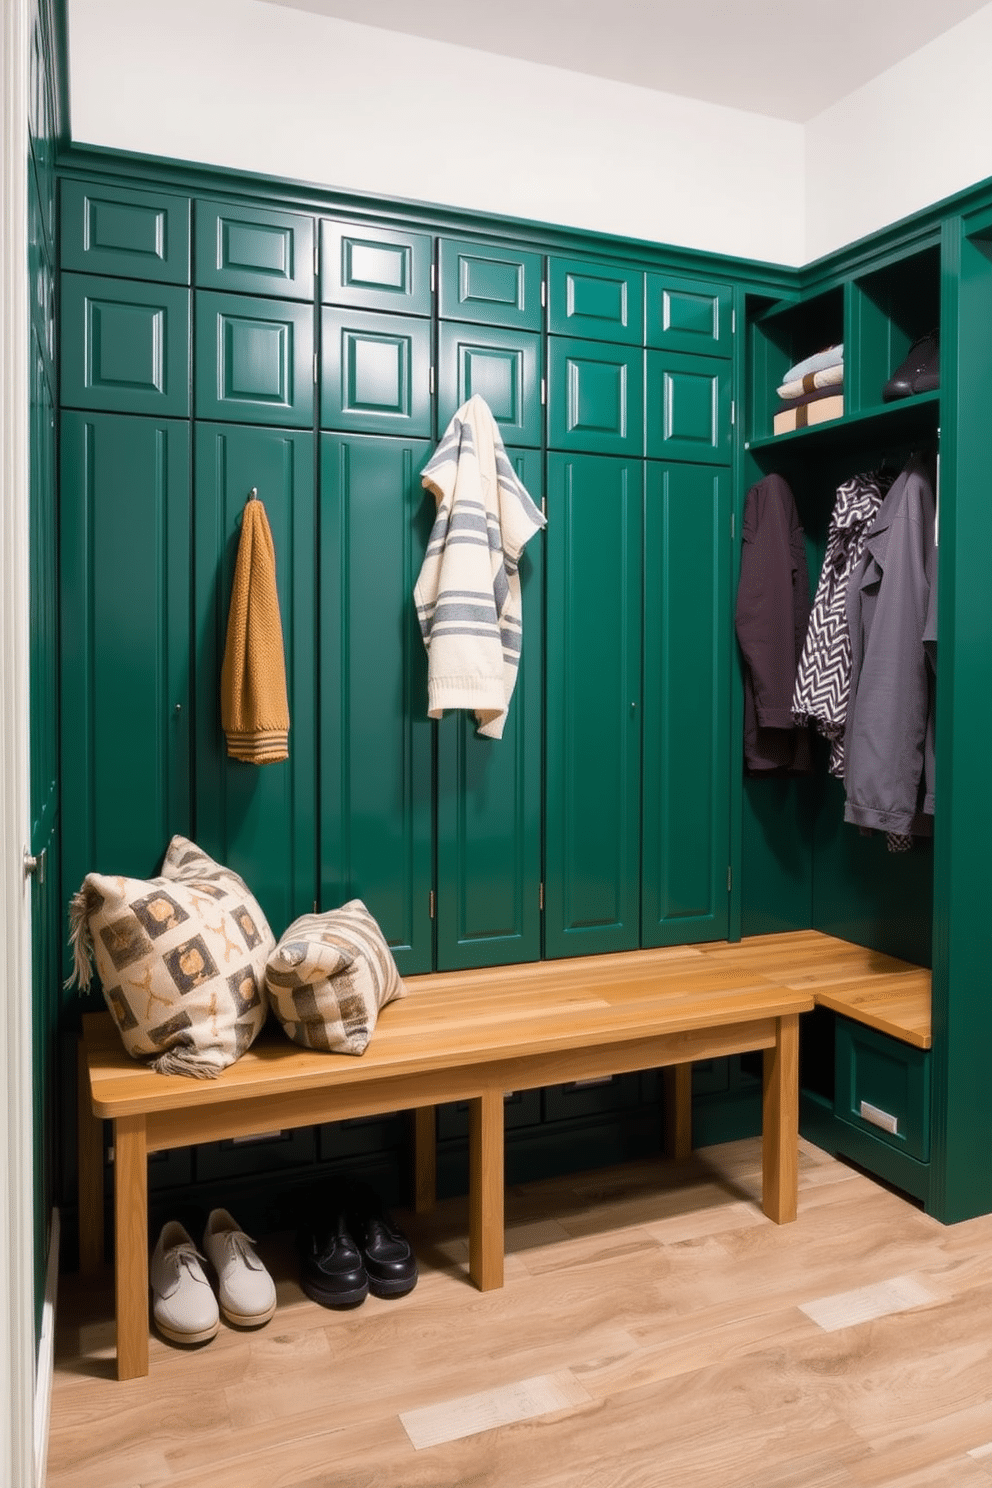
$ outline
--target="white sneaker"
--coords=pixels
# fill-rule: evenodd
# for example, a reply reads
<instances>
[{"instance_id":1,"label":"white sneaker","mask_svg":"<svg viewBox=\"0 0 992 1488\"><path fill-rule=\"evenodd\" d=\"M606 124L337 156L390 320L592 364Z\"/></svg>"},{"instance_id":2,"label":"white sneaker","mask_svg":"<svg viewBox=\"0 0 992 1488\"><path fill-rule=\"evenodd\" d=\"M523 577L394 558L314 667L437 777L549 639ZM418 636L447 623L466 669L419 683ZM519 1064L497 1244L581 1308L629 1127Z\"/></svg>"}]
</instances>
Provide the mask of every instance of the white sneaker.
<instances>
[{"instance_id":1,"label":"white sneaker","mask_svg":"<svg viewBox=\"0 0 992 1488\"><path fill-rule=\"evenodd\" d=\"M237 1326L256 1327L268 1322L274 1314L276 1306L276 1293L273 1280L255 1251L253 1240L242 1231L229 1213L223 1209L214 1209L209 1216L203 1239L203 1249L218 1275L220 1309L227 1321Z\"/></svg>"},{"instance_id":2,"label":"white sneaker","mask_svg":"<svg viewBox=\"0 0 992 1488\"><path fill-rule=\"evenodd\" d=\"M150 1280L153 1296L153 1317L160 1332L171 1341L181 1343L199 1343L214 1338L220 1325L217 1301L200 1263L200 1257L190 1236L178 1221L168 1221L163 1228L151 1257Z\"/></svg>"}]
</instances>

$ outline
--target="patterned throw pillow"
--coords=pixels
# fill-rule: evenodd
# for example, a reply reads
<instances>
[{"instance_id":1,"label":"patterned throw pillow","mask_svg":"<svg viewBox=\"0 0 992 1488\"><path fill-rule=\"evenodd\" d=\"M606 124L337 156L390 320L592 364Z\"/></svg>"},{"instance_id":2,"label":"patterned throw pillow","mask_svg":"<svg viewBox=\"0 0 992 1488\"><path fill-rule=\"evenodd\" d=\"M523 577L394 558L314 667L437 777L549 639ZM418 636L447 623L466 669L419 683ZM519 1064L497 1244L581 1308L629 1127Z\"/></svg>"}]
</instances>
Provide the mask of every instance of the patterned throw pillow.
<instances>
[{"instance_id":1,"label":"patterned throw pillow","mask_svg":"<svg viewBox=\"0 0 992 1488\"><path fill-rule=\"evenodd\" d=\"M148 881L91 873L71 901L70 917L75 966L73 979L85 990L91 981L91 958L95 961L105 1000L131 1057L149 1061L156 1072L212 1078L247 1050L263 1026L268 1011L263 972L275 939L260 907L239 875L217 863L187 838L173 837L159 877Z\"/></svg>"},{"instance_id":2,"label":"patterned throw pillow","mask_svg":"<svg viewBox=\"0 0 992 1488\"><path fill-rule=\"evenodd\" d=\"M380 1009L391 1000L407 995L395 963L379 925L361 900L354 899L335 911L301 916L287 930L267 960L266 983L272 1008L291 1040L310 1049L359 1055L367 1049Z\"/></svg>"}]
</instances>

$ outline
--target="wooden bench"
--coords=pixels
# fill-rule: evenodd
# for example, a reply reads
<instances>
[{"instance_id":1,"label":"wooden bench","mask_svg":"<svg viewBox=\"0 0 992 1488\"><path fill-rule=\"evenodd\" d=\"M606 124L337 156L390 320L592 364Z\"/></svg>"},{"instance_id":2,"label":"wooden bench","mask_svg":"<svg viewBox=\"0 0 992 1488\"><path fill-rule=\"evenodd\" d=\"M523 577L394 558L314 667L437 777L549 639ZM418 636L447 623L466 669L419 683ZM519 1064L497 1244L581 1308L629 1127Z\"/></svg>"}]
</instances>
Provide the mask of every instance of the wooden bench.
<instances>
[{"instance_id":1,"label":"wooden bench","mask_svg":"<svg viewBox=\"0 0 992 1488\"><path fill-rule=\"evenodd\" d=\"M814 986L865 988L873 976L918 970L811 931L728 944L719 943L407 978L410 995L383 1009L372 1041L361 1058L312 1053L293 1046L278 1028L268 1028L243 1057L213 1082L156 1074L128 1058L108 1013L84 1014L81 1057L79 1141L80 1261L84 1273L99 1267L103 1250L103 1119L114 1121L115 1257L118 1379L137 1377L148 1371L148 1251L147 1156L154 1151L407 1109L415 1111L415 1185L418 1210L433 1203L435 1180L434 1108L440 1103L468 1101L470 1123L469 1274L482 1291L503 1285L503 1092L665 1066L668 1151L687 1156L691 1146L691 1062L757 1050L764 1051L762 1208L778 1224L794 1219L797 1211L798 1017L814 1007Z\"/></svg>"}]
</instances>

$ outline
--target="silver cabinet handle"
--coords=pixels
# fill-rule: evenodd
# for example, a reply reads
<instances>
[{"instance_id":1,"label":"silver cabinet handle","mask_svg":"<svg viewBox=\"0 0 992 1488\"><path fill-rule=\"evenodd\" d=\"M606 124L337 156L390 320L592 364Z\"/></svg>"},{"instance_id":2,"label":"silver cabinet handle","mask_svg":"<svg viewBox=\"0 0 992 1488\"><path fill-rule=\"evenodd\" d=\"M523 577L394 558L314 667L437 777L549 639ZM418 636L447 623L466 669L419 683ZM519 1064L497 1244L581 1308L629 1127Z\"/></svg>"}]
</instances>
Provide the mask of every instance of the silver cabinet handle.
<instances>
[{"instance_id":1,"label":"silver cabinet handle","mask_svg":"<svg viewBox=\"0 0 992 1488\"><path fill-rule=\"evenodd\" d=\"M32 856L26 848L24 854L24 871L26 877L34 876L40 886L45 884L47 849L43 849L37 856Z\"/></svg>"}]
</instances>

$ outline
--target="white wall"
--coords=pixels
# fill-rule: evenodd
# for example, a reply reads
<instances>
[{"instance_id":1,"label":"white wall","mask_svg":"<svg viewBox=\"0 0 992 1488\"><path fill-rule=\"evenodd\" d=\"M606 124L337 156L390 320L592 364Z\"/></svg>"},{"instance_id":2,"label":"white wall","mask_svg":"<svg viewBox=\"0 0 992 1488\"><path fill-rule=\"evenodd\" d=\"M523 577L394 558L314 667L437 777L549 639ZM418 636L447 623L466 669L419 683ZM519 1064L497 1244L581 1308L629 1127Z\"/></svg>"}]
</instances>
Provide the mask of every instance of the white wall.
<instances>
[{"instance_id":1,"label":"white wall","mask_svg":"<svg viewBox=\"0 0 992 1488\"><path fill-rule=\"evenodd\" d=\"M608 81L247 0L68 0L71 124L74 141L272 174L324 185L462 207L790 264L802 262L804 226L802 126Z\"/></svg>"},{"instance_id":2,"label":"white wall","mask_svg":"<svg viewBox=\"0 0 992 1488\"><path fill-rule=\"evenodd\" d=\"M992 8L990 4L809 122L806 127L806 259L816 258L992 175L992 110L988 99L992 70Z\"/></svg>"}]
</instances>

